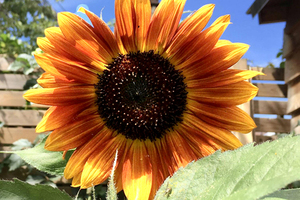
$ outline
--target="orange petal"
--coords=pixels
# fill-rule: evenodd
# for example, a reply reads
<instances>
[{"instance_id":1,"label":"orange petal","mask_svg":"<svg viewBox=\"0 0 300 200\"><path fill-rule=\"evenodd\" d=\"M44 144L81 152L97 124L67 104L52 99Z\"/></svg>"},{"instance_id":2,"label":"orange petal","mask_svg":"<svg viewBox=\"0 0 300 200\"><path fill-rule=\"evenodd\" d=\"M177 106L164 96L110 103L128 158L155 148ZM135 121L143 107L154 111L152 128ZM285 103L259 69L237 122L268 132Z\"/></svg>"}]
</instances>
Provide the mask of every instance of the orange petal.
<instances>
[{"instance_id":1,"label":"orange petal","mask_svg":"<svg viewBox=\"0 0 300 200\"><path fill-rule=\"evenodd\" d=\"M105 42L100 39L93 31L92 27L80 17L72 13L62 12L57 14L59 26L66 39L77 48L87 53L91 58L98 59L105 63L110 63L114 55L114 52L111 52L110 49L105 48Z\"/></svg>"},{"instance_id":2,"label":"orange petal","mask_svg":"<svg viewBox=\"0 0 300 200\"><path fill-rule=\"evenodd\" d=\"M50 131L63 126L73 120L76 120L76 118L82 111L87 109L87 108L96 103L92 100L86 102L67 106L53 106L48 109L44 115L42 120L39 123L36 128L36 132L39 133L43 132ZM93 113L97 112L97 106L93 106L95 112Z\"/></svg>"},{"instance_id":3,"label":"orange petal","mask_svg":"<svg viewBox=\"0 0 300 200\"><path fill-rule=\"evenodd\" d=\"M93 25L93 30L95 33L100 39L104 43L105 49L110 49L113 55L113 57L117 57L118 55L119 50L118 47L115 37L110 29L104 21L98 17L98 16L82 7L80 7L78 11L85 13L89 18L91 21Z\"/></svg>"},{"instance_id":4,"label":"orange petal","mask_svg":"<svg viewBox=\"0 0 300 200\"><path fill-rule=\"evenodd\" d=\"M163 53L164 50L170 42L176 31L181 17L186 0L166 0L161 2L160 2L153 15L150 23L149 28L147 35L146 46L146 51L153 50Z\"/></svg>"},{"instance_id":5,"label":"orange petal","mask_svg":"<svg viewBox=\"0 0 300 200\"><path fill-rule=\"evenodd\" d=\"M180 134L175 130L170 134L166 134L166 141L168 146L169 144L169 148L172 153L172 157L174 158L176 165L177 169L174 170L176 170L181 167L184 167L189 163L194 160L197 160L198 158L191 150L190 146L188 144Z\"/></svg>"},{"instance_id":6,"label":"orange petal","mask_svg":"<svg viewBox=\"0 0 300 200\"><path fill-rule=\"evenodd\" d=\"M145 142L145 146L147 149L148 154L149 152L149 157L151 161L151 165L156 167L152 167L152 180L156 180L152 182L152 186L150 195L149 199L154 199L154 197L157 191L167 177L170 175L166 169L165 171L166 167L163 165L166 165L166 159L164 159L164 162L162 162L159 155L164 153L165 150L158 151L156 148L155 143L157 141L153 142L149 140L146 140Z\"/></svg>"},{"instance_id":7,"label":"orange petal","mask_svg":"<svg viewBox=\"0 0 300 200\"><path fill-rule=\"evenodd\" d=\"M125 144L127 139L123 136L119 135L114 138L108 141L107 143L103 144L96 149L89 157L84 166L83 173L82 171L81 184L82 182L81 188L86 188L99 184L105 180L107 179L111 172L115 158L116 151L118 150L118 155L120 156L124 155L123 152L125 148ZM117 166L119 162L117 159Z\"/></svg>"},{"instance_id":8,"label":"orange petal","mask_svg":"<svg viewBox=\"0 0 300 200\"><path fill-rule=\"evenodd\" d=\"M172 55L178 51L185 44L189 42L199 35L204 27L205 27L211 16L214 8L214 4L209 4L202 7L193 14L185 19L180 25L177 32L172 40L172 42L168 48L167 53L166 51L168 58L171 54Z\"/></svg>"},{"instance_id":9,"label":"orange petal","mask_svg":"<svg viewBox=\"0 0 300 200\"><path fill-rule=\"evenodd\" d=\"M144 141L134 140L132 145L127 154L123 166L123 173L122 177L123 185L123 189L126 196L129 200L142 200L149 199L150 194L152 186L152 170L151 161L147 152Z\"/></svg>"},{"instance_id":10,"label":"orange petal","mask_svg":"<svg viewBox=\"0 0 300 200\"><path fill-rule=\"evenodd\" d=\"M198 159L209 155L213 153L217 150L222 148L222 146L217 145L210 137L206 137L204 133L203 135L202 132L192 127L188 127L184 124L180 124L182 125L176 127L176 131L182 136L189 145L194 154L196 155Z\"/></svg>"},{"instance_id":11,"label":"orange petal","mask_svg":"<svg viewBox=\"0 0 300 200\"><path fill-rule=\"evenodd\" d=\"M81 183L81 177L82 173L81 173L77 174L77 175L73 177L72 182L72 187L80 187Z\"/></svg>"},{"instance_id":12,"label":"orange petal","mask_svg":"<svg viewBox=\"0 0 300 200\"><path fill-rule=\"evenodd\" d=\"M256 126L253 120L247 113L235 106L231 107L218 107L206 104L199 103L195 101L191 100L189 100L187 105L187 109L194 113L197 117L208 123L217 127L219 127L227 129L231 131L237 131L243 133L248 133L253 130Z\"/></svg>"},{"instance_id":13,"label":"orange petal","mask_svg":"<svg viewBox=\"0 0 300 200\"><path fill-rule=\"evenodd\" d=\"M145 49L145 41L149 25L151 16L151 5L149 0L133 0L135 9L136 17L135 31L136 41L137 50L139 50L143 52Z\"/></svg>"},{"instance_id":14,"label":"orange petal","mask_svg":"<svg viewBox=\"0 0 300 200\"><path fill-rule=\"evenodd\" d=\"M93 99L96 101L96 95L94 86L73 86L71 87L47 88L39 89L31 89L26 92L23 96L25 99L31 102L41 104L48 105L61 106L65 106L79 103L84 102L86 102Z\"/></svg>"},{"instance_id":15,"label":"orange petal","mask_svg":"<svg viewBox=\"0 0 300 200\"><path fill-rule=\"evenodd\" d=\"M69 42L58 27L53 27L45 29L45 34L47 38L56 49L60 52L62 53L58 54L55 54L55 52L49 52L49 54L54 55L58 57L62 56L64 60L69 61L78 61L80 65L81 64L85 63L87 68L88 67L97 71L101 72L105 69L106 69L105 65L109 64L108 63L103 61L100 57L95 58L88 54L88 52L87 52L83 50L83 51L76 47L73 43Z\"/></svg>"},{"instance_id":16,"label":"orange petal","mask_svg":"<svg viewBox=\"0 0 300 200\"><path fill-rule=\"evenodd\" d=\"M95 84L99 81L98 80L97 74L93 72L89 69L83 66L78 65L76 62L67 62L65 61L50 55L43 53L45 54L39 54L35 55L35 58L38 64L47 72L55 76L60 79L69 81L73 82L89 84Z\"/></svg>"},{"instance_id":17,"label":"orange petal","mask_svg":"<svg viewBox=\"0 0 300 200\"><path fill-rule=\"evenodd\" d=\"M221 16L214 21L211 26L213 26L224 23L229 23L230 21L230 15L223 15L225 16Z\"/></svg>"},{"instance_id":18,"label":"orange petal","mask_svg":"<svg viewBox=\"0 0 300 200\"><path fill-rule=\"evenodd\" d=\"M263 73L256 71L245 70L231 69L227 69L229 70L220 71L222 72L200 79L195 79L189 80L189 76L186 72L185 74L187 86L189 88L209 88L223 86L232 84L246 80L258 75L263 75Z\"/></svg>"},{"instance_id":19,"label":"orange petal","mask_svg":"<svg viewBox=\"0 0 300 200\"><path fill-rule=\"evenodd\" d=\"M81 83L77 83L65 80L60 79L46 72L45 71L37 80L38 83L41 87L46 88L50 88L59 87L75 85L79 85Z\"/></svg>"},{"instance_id":20,"label":"orange petal","mask_svg":"<svg viewBox=\"0 0 300 200\"><path fill-rule=\"evenodd\" d=\"M98 135L95 136L85 144L77 148L70 158L68 162L64 171L64 175L66 179L69 179L76 176L81 173L82 173L85 164L89 158L91 154L95 153L93 152L98 152L98 150L101 150L105 144L107 144L108 141L112 140L112 131L110 130L105 126L96 134Z\"/></svg>"},{"instance_id":21,"label":"orange petal","mask_svg":"<svg viewBox=\"0 0 300 200\"><path fill-rule=\"evenodd\" d=\"M240 60L240 59L245 53L248 49L249 45L244 44L240 43L231 43L233 44L223 45L213 49L208 55L199 60L185 66L183 72L190 79L199 79L214 74L219 73L219 72L229 68L230 67Z\"/></svg>"},{"instance_id":22,"label":"orange petal","mask_svg":"<svg viewBox=\"0 0 300 200\"><path fill-rule=\"evenodd\" d=\"M46 37L38 37L37 40L37 44L42 51L46 53L51 53L53 55L60 55L64 53L65 52L60 51L52 44L51 43ZM66 56L67 56L67 54L63 55Z\"/></svg>"},{"instance_id":23,"label":"orange petal","mask_svg":"<svg viewBox=\"0 0 300 200\"><path fill-rule=\"evenodd\" d=\"M87 142L95 136L101 129L104 125L104 123L101 119L99 115L89 115L91 116L86 116L79 118L74 121L54 130L49 136L46 141L45 145L45 149L52 151L63 151L75 148L82 145Z\"/></svg>"},{"instance_id":24,"label":"orange petal","mask_svg":"<svg viewBox=\"0 0 300 200\"><path fill-rule=\"evenodd\" d=\"M197 130L198 128L198 131L194 131L195 134L200 134L202 137L207 138L208 141L213 141L209 143L214 143L222 147L223 150L230 150L235 149L241 146L242 145L241 143L229 130L211 125L205 122L198 118L194 115L186 113L185 118L182 124L186 127L192 127L190 128Z\"/></svg>"},{"instance_id":25,"label":"orange petal","mask_svg":"<svg viewBox=\"0 0 300 200\"><path fill-rule=\"evenodd\" d=\"M190 64L203 57L209 53L213 48L225 30L229 24L229 22L227 23L223 23L212 26L207 29L199 34L199 35L189 42L185 43L181 47L174 55L170 55L171 57L170 61L175 65L177 69L181 69Z\"/></svg>"},{"instance_id":26,"label":"orange petal","mask_svg":"<svg viewBox=\"0 0 300 200\"><path fill-rule=\"evenodd\" d=\"M127 52L135 52L137 49L135 42L135 35L136 19L136 15L134 7L132 0L116 0L115 3L115 12L116 22L115 26L117 27L117 32L119 33L115 36L119 37L119 42L123 42L118 46L122 46L122 43Z\"/></svg>"},{"instance_id":27,"label":"orange petal","mask_svg":"<svg viewBox=\"0 0 300 200\"><path fill-rule=\"evenodd\" d=\"M258 89L253 85L245 81L244 81L232 84L213 88L196 88L198 89L192 88L187 88L188 96L187 94L188 99L197 100L195 101L221 106L230 106L239 105L249 101L256 96Z\"/></svg>"}]
</instances>

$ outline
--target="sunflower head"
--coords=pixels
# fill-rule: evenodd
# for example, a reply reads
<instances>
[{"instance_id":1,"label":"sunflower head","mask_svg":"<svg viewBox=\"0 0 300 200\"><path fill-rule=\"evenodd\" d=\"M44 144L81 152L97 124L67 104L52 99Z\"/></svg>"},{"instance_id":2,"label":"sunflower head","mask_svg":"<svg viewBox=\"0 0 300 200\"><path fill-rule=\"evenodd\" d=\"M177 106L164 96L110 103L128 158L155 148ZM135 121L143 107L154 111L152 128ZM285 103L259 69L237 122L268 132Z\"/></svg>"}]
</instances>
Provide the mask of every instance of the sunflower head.
<instances>
[{"instance_id":1,"label":"sunflower head","mask_svg":"<svg viewBox=\"0 0 300 200\"><path fill-rule=\"evenodd\" d=\"M59 27L45 29L46 38L38 38L37 43L44 53L35 56L38 64L46 71L37 81L44 88L29 90L23 97L32 102L51 106L36 128L37 132L53 131L48 137L45 148L54 151L65 151L76 148L65 169L65 178L73 178L72 186L86 188L103 182L109 175L112 169L115 152L120 152L116 165L115 177L118 191L123 189L128 199L152 199L163 181L181 167L192 161L208 155L219 149L226 150L238 148L242 145L230 131L249 132L255 127L253 120L243 111L235 107L252 99L256 94L257 88L244 80L260 74L257 72L228 69L239 60L248 49L248 45L219 39L230 22L230 15L220 17L203 31L212 14L214 8L212 4L204 6L179 23L186 0L162 0L152 16L150 0L115 0L116 25L113 33L103 21L94 14L82 8L79 10L89 16L92 26L74 14L65 12L58 14Z\"/></svg>"}]
</instances>

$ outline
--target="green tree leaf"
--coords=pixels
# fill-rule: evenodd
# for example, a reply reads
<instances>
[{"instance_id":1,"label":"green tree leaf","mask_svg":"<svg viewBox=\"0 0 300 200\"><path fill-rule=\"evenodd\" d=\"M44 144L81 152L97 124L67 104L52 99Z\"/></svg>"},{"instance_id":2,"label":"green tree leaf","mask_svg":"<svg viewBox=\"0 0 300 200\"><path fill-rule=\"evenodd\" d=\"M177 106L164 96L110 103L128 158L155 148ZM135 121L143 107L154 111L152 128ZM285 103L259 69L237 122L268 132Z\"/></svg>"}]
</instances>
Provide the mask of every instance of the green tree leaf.
<instances>
[{"instance_id":1,"label":"green tree leaf","mask_svg":"<svg viewBox=\"0 0 300 200\"><path fill-rule=\"evenodd\" d=\"M276 192L275 192L265 197L261 198L261 200L299 200L300 198L300 189L298 188L296 189L281 190Z\"/></svg>"},{"instance_id":2,"label":"green tree leaf","mask_svg":"<svg viewBox=\"0 0 300 200\"><path fill-rule=\"evenodd\" d=\"M27 183L14 179L14 181L13 182L9 181L0 181L0 200L57 200L73 200L70 196L56 188L46 185L31 185Z\"/></svg>"},{"instance_id":3,"label":"green tree leaf","mask_svg":"<svg viewBox=\"0 0 300 200\"><path fill-rule=\"evenodd\" d=\"M63 157L63 153L61 152L47 151L49 150L44 149L45 142L47 138L46 136L41 142L34 147L32 148L20 151L13 151L10 153L14 153L20 156L24 161L33 166L39 170L54 175L63 175L64 169L67 163L68 159L74 151L69 151L66 156L64 160Z\"/></svg>"},{"instance_id":4,"label":"green tree leaf","mask_svg":"<svg viewBox=\"0 0 300 200\"><path fill-rule=\"evenodd\" d=\"M166 199L199 199L203 200L234 199L239 199L248 200L258 199L279 189L290 183L300 179L300 136L293 137L289 136L269 143L267 142L254 147L252 143L233 151L227 151L223 153L219 151L207 157L191 163L184 168L179 169L172 177L166 180L157 193L155 199L163 200Z\"/></svg>"}]
</instances>

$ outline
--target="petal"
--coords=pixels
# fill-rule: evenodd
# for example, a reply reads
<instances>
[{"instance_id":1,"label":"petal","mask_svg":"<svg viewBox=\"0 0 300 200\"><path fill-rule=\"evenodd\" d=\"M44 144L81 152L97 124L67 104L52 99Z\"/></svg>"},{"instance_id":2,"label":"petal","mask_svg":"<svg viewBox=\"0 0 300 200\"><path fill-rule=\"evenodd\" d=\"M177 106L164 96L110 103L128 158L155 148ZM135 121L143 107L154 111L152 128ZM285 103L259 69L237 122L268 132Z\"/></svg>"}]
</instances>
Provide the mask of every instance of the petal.
<instances>
[{"instance_id":1,"label":"petal","mask_svg":"<svg viewBox=\"0 0 300 200\"><path fill-rule=\"evenodd\" d=\"M172 40L172 42L168 48L167 52L168 56L172 55L180 49L184 44L189 42L199 35L208 22L212 14L214 8L214 4L209 4L202 7L193 14L185 19L180 25L177 32Z\"/></svg>"},{"instance_id":2,"label":"petal","mask_svg":"<svg viewBox=\"0 0 300 200\"><path fill-rule=\"evenodd\" d=\"M151 161L147 152L144 141L134 140L133 143L126 156L126 160L124 161L122 178L123 184L123 189L126 196L129 200L136 200L134 199L142 200L149 199L150 194L152 186L152 170Z\"/></svg>"},{"instance_id":3,"label":"petal","mask_svg":"<svg viewBox=\"0 0 300 200\"><path fill-rule=\"evenodd\" d=\"M181 126L176 127L176 131L184 138L189 145L194 154L196 155L198 159L209 155L213 153L217 150L222 148L222 146L217 145L210 137L206 137L204 133L203 135L202 132L192 127L189 127L184 124L179 125Z\"/></svg>"},{"instance_id":4,"label":"petal","mask_svg":"<svg viewBox=\"0 0 300 200\"><path fill-rule=\"evenodd\" d=\"M113 55L113 57L117 57L118 55L119 50L118 47L115 37L110 29L104 21L98 17L98 16L82 7L80 7L78 11L82 12L88 16L91 21L93 25L93 30L95 33L105 45L105 49L110 49Z\"/></svg>"},{"instance_id":5,"label":"petal","mask_svg":"<svg viewBox=\"0 0 300 200\"><path fill-rule=\"evenodd\" d=\"M79 85L81 83L72 82L67 80L63 80L58 78L54 76L49 73L45 72L37 79L38 84L44 88L50 88L59 87L75 85Z\"/></svg>"},{"instance_id":6,"label":"petal","mask_svg":"<svg viewBox=\"0 0 300 200\"><path fill-rule=\"evenodd\" d=\"M110 63L114 55L114 52L107 48L105 48L105 42L100 39L93 31L91 26L80 17L72 13L62 12L57 14L59 26L63 34L67 40L77 48L87 53L91 58L98 59L105 63Z\"/></svg>"},{"instance_id":7,"label":"petal","mask_svg":"<svg viewBox=\"0 0 300 200\"><path fill-rule=\"evenodd\" d=\"M208 123L215 126L227 129L231 131L237 131L243 133L248 133L253 130L256 126L253 120L247 113L235 106L231 107L218 107L206 104L199 103L195 101L191 100L189 100L187 105L187 109L189 110L199 118Z\"/></svg>"},{"instance_id":8,"label":"petal","mask_svg":"<svg viewBox=\"0 0 300 200\"><path fill-rule=\"evenodd\" d=\"M108 141L107 143L103 144L96 149L89 157L84 166L83 173L82 171L81 184L82 182L81 188L86 188L99 184L105 180L107 179L111 172L115 158L116 151L118 150L118 155L123 155L124 147L125 149L125 144L127 139L123 136L122 135L118 135L118 136ZM117 163L118 165L118 160Z\"/></svg>"},{"instance_id":9,"label":"petal","mask_svg":"<svg viewBox=\"0 0 300 200\"><path fill-rule=\"evenodd\" d=\"M225 16L221 16L214 21L211 25L212 26L218 25L219 24L226 23L230 22L230 15L223 15Z\"/></svg>"},{"instance_id":10,"label":"petal","mask_svg":"<svg viewBox=\"0 0 300 200\"><path fill-rule=\"evenodd\" d=\"M81 177L82 173L81 173L77 174L77 175L73 177L72 182L72 187L80 187L81 183Z\"/></svg>"},{"instance_id":11,"label":"petal","mask_svg":"<svg viewBox=\"0 0 300 200\"><path fill-rule=\"evenodd\" d=\"M156 9L152 17L147 35L146 46L146 51L152 50L163 53L164 50L170 42L176 31L181 17L186 0L162 0Z\"/></svg>"},{"instance_id":12,"label":"petal","mask_svg":"<svg viewBox=\"0 0 300 200\"><path fill-rule=\"evenodd\" d=\"M172 158L175 160L176 166L177 169L181 167L184 167L189 163L194 160L197 160L198 158L191 150L190 146L188 144L182 136L175 130L171 132L173 133L166 134L166 141L169 148L172 153Z\"/></svg>"},{"instance_id":13,"label":"petal","mask_svg":"<svg viewBox=\"0 0 300 200\"><path fill-rule=\"evenodd\" d=\"M251 84L245 81L244 81L232 84L218 87L210 88L187 88L188 96L187 94L188 99L196 100L196 101L210 104L215 105L224 106L228 106L239 105L249 101L250 100L256 96L258 89L258 88Z\"/></svg>"},{"instance_id":14,"label":"petal","mask_svg":"<svg viewBox=\"0 0 300 200\"><path fill-rule=\"evenodd\" d=\"M213 143L217 144L216 147L218 146L222 147L223 150L230 150L235 149L243 145L241 143L229 130L222 128L213 126L213 125L208 124L195 116L191 114L186 114L185 119L182 124L186 127L190 127L193 131L194 129L193 133L198 134L205 138L209 141L210 144L214 144Z\"/></svg>"},{"instance_id":15,"label":"petal","mask_svg":"<svg viewBox=\"0 0 300 200\"><path fill-rule=\"evenodd\" d=\"M26 92L23 96L25 99L31 102L40 104L58 106L65 106L83 102L85 102L89 101L93 99L96 101L97 96L96 95L94 86L73 86L71 87L47 88L39 89L31 89Z\"/></svg>"},{"instance_id":16,"label":"petal","mask_svg":"<svg viewBox=\"0 0 300 200\"><path fill-rule=\"evenodd\" d=\"M116 22L115 26L117 27L117 32L119 33L115 36L119 37L119 42L123 42L122 43L127 52L135 52L137 49L135 42L135 37L136 17L134 6L132 0L116 0L115 3L115 12Z\"/></svg>"},{"instance_id":17,"label":"petal","mask_svg":"<svg viewBox=\"0 0 300 200\"><path fill-rule=\"evenodd\" d=\"M42 51L46 53L49 53L53 55L59 55L63 54L65 55L62 55L66 57L68 56L68 54L64 54L65 53L61 51L58 50L60 49L54 48L56 47L52 44L51 43L46 37L38 37L37 40L37 44Z\"/></svg>"},{"instance_id":18,"label":"petal","mask_svg":"<svg viewBox=\"0 0 300 200\"><path fill-rule=\"evenodd\" d=\"M219 73L219 72L227 69L233 65L240 60L240 59L245 53L248 49L249 45L244 44L240 43L232 43L234 44L223 45L219 47L215 48L206 56L199 60L185 66L183 72L189 79L199 79L214 74Z\"/></svg>"},{"instance_id":19,"label":"petal","mask_svg":"<svg viewBox=\"0 0 300 200\"><path fill-rule=\"evenodd\" d=\"M149 155L151 161L152 169L152 180L156 180L152 182L152 186L150 195L149 199L154 199L154 197L157 191L167 177L170 175L167 170L164 169L167 167L163 166L167 164L165 163L166 159L165 158L163 163L161 160L159 154L164 154L164 152L163 150L159 151L156 149L155 143L149 140L146 140L145 142L145 146Z\"/></svg>"},{"instance_id":20,"label":"petal","mask_svg":"<svg viewBox=\"0 0 300 200\"><path fill-rule=\"evenodd\" d=\"M53 55L57 57L63 57L65 60L70 61L77 61L84 65L85 62L86 67L88 67L97 71L101 72L105 69L106 69L105 65L109 63L102 61L104 60L99 57L95 58L91 56L87 52L83 50L83 51L75 47L75 45L68 41L61 31L60 28L56 27L53 27L45 29L45 34L47 38L51 43L60 53L61 54L55 54L57 53L53 52L52 53L48 51L50 55Z\"/></svg>"},{"instance_id":21,"label":"petal","mask_svg":"<svg viewBox=\"0 0 300 200\"><path fill-rule=\"evenodd\" d=\"M148 29L150 23L151 13L151 5L149 0L133 0L135 9L136 17L135 31L136 41L137 50L139 50L143 52L145 49L145 42Z\"/></svg>"},{"instance_id":22,"label":"petal","mask_svg":"<svg viewBox=\"0 0 300 200\"><path fill-rule=\"evenodd\" d=\"M194 79L190 80L189 77L193 75L185 73L186 81L188 89L189 88L209 88L223 86L232 84L246 80L258 75L264 75L263 73L256 71L245 70L231 69L227 69L229 70L220 71L222 72L200 79Z\"/></svg>"},{"instance_id":23,"label":"petal","mask_svg":"<svg viewBox=\"0 0 300 200\"><path fill-rule=\"evenodd\" d=\"M45 145L45 149L52 151L63 151L75 148L82 145L87 142L91 139L101 130L104 125L104 123L101 119L99 115L89 115L91 116L86 116L79 118L76 120L72 122L54 130L49 136L46 141Z\"/></svg>"},{"instance_id":24,"label":"petal","mask_svg":"<svg viewBox=\"0 0 300 200\"><path fill-rule=\"evenodd\" d=\"M35 55L35 58L38 64L47 72L59 78L60 79L73 82L89 84L95 84L98 82L98 78L96 73L85 67L80 65L75 62L65 62L65 61L50 55L43 53L45 54L39 54Z\"/></svg>"},{"instance_id":25,"label":"petal","mask_svg":"<svg viewBox=\"0 0 300 200\"><path fill-rule=\"evenodd\" d=\"M66 179L69 179L76 176L82 172L86 163L92 153L97 152L102 149L105 144L112 140L112 136L113 132L106 127L104 126L98 133L97 131L97 135L82 146L78 147L74 152L70 158L68 162L64 171L64 175ZM82 184L84 183L81 180Z\"/></svg>"},{"instance_id":26,"label":"petal","mask_svg":"<svg viewBox=\"0 0 300 200\"><path fill-rule=\"evenodd\" d=\"M225 30L229 24L229 22L225 23L223 23L212 26L207 29L199 34L199 35L189 42L185 43L172 56L170 52L171 57L170 61L175 65L177 69L181 69L187 65L191 64L192 63L210 53L210 52L213 48Z\"/></svg>"},{"instance_id":27,"label":"petal","mask_svg":"<svg viewBox=\"0 0 300 200\"><path fill-rule=\"evenodd\" d=\"M39 133L43 132L50 131L63 126L73 120L76 120L76 118L82 111L87 109L87 108L96 103L92 100L86 102L72 105L62 106L53 106L48 109L44 115L42 120L39 123L36 128L36 132ZM97 107L93 105L95 112L97 112Z\"/></svg>"}]
</instances>

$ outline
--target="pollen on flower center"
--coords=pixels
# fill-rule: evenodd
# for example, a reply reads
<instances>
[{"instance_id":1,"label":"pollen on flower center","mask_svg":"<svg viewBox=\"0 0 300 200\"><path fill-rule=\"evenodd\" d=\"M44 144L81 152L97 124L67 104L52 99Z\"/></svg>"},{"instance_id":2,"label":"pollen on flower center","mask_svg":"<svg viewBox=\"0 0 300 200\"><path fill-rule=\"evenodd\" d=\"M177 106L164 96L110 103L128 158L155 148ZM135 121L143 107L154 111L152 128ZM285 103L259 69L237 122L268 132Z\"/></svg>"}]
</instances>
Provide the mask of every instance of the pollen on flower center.
<instances>
[{"instance_id":1,"label":"pollen on flower center","mask_svg":"<svg viewBox=\"0 0 300 200\"><path fill-rule=\"evenodd\" d=\"M119 55L107 68L99 77L99 81L96 85L97 102L98 106L98 111L101 117L105 121L107 126L130 139L137 139L144 140L149 139L152 141L162 137L165 133L179 122L182 121L183 113L186 107L186 103L187 93L183 75L166 59L157 54L154 54L152 50L148 52L141 52L131 53L124 55Z\"/></svg>"}]
</instances>

